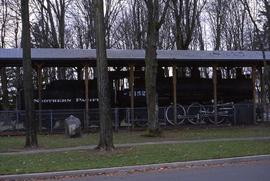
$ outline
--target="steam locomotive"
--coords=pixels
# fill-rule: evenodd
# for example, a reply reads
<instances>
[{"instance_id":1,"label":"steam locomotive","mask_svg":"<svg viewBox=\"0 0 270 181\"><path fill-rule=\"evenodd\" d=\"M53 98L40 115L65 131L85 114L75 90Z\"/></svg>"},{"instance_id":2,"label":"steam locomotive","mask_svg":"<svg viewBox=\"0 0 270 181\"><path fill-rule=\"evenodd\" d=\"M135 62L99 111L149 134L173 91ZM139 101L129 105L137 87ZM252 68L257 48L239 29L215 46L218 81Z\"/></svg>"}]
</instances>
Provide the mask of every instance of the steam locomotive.
<instances>
[{"instance_id":1,"label":"steam locomotive","mask_svg":"<svg viewBox=\"0 0 270 181\"><path fill-rule=\"evenodd\" d=\"M213 80L209 78L201 78L198 73L191 72L190 77L184 76L185 77L178 76L176 88L178 105L177 106L177 123L173 123L173 108L171 105L173 101L173 78L169 76L165 77L163 73L159 73L157 80L157 87L158 101L159 107L165 108L158 113L171 124L181 124L184 120L188 120L190 123L195 124L202 120L208 115L209 120L213 122L213 105L210 110L206 107L213 104ZM47 85L42 91L42 110L85 110L85 84L84 80L56 80ZM241 75L234 78L224 79L221 78L220 73L217 73L217 98L219 103L223 103L232 102L236 103L240 102L244 102L252 100L253 95L251 78ZM110 74L110 88L111 104L112 108L119 108L119 120L126 120L127 113L125 108L129 108L131 100L131 92L127 85L123 84L123 82L127 83L128 71L124 72L121 72L121 75L114 72ZM146 91L143 71L134 71L134 106L136 109L134 119L139 126L146 125L147 119L146 100ZM94 110L98 108L98 102L97 79L89 80L88 86L89 109ZM38 90L35 90L34 95L34 100L35 108L38 110L39 105ZM97 112L92 112L89 117L98 122ZM23 101L23 96L21 96L21 110L24 106ZM82 121L84 119L83 115L78 115ZM119 80L122 80L122 84L119 86Z\"/></svg>"},{"instance_id":2,"label":"steam locomotive","mask_svg":"<svg viewBox=\"0 0 270 181\"><path fill-rule=\"evenodd\" d=\"M85 109L85 87L84 80L56 80L47 85L45 89L42 92L42 110L67 109ZM191 77L183 77L177 78L177 84L176 88L177 94L177 102L183 105L189 105L195 102L202 104L211 104L213 100L213 83L212 79L200 78L202 77L189 76ZM223 79L218 76L217 85L217 98L219 102L241 102L249 100L252 100L253 93L252 88L252 80L243 76L232 79ZM114 79L110 79L110 86L111 106L122 108L130 107L131 93L129 88L125 87L120 88L115 83ZM164 107L169 106L173 101L173 78L169 77L159 76L157 85L158 101L159 106ZM134 107L146 107L146 94L144 76L143 72L135 71L134 88ZM92 80L89 80L89 108L97 108L98 106L97 78ZM34 96L34 101L36 109L38 109L38 91L35 89ZM21 102L23 103L23 98ZM21 104L22 108L23 104Z\"/></svg>"}]
</instances>

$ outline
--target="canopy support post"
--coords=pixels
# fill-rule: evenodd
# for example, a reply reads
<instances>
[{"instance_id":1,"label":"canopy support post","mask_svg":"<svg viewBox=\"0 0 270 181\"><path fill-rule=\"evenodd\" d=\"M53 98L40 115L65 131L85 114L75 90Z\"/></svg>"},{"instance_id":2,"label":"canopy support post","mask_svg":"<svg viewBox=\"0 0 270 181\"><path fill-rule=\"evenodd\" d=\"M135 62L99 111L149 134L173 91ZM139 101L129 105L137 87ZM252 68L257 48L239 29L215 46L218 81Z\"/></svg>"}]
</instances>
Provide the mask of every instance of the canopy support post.
<instances>
[{"instance_id":1,"label":"canopy support post","mask_svg":"<svg viewBox=\"0 0 270 181\"><path fill-rule=\"evenodd\" d=\"M85 65L85 118L84 127L85 131L88 131L89 121L89 80L88 82L89 74L89 65Z\"/></svg>"}]
</instances>

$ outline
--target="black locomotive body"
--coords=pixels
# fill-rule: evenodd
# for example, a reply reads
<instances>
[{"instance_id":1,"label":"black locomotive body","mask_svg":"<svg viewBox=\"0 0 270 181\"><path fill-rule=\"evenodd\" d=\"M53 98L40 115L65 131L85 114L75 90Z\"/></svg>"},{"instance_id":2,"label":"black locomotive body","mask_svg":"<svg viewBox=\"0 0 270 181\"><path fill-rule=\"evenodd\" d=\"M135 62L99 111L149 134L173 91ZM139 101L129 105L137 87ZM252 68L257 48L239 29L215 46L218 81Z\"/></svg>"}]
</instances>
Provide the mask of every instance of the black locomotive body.
<instances>
[{"instance_id":1,"label":"black locomotive body","mask_svg":"<svg viewBox=\"0 0 270 181\"><path fill-rule=\"evenodd\" d=\"M85 87L84 80L58 80L49 84L42 92L42 110L67 109L85 109ZM182 105L189 105L192 103L197 102L201 104L212 104L213 100L213 83L212 79L205 79L201 78L197 79L191 78L177 78L177 102ZM252 81L248 78L239 78L237 79L218 79L217 88L217 97L219 102L241 102L251 100L253 95L252 88ZM158 102L160 107L168 107L173 101L173 81L172 77L164 77L158 78L157 82ZM111 102L111 106L122 108L130 107L131 93L129 88L122 88L120 91L111 80L110 88ZM134 86L134 107L146 107L146 94L144 77L135 77ZM98 108L98 102L97 79L89 80L89 108ZM34 101L36 109L38 109L38 91L36 90L34 94Z\"/></svg>"},{"instance_id":2,"label":"black locomotive body","mask_svg":"<svg viewBox=\"0 0 270 181\"><path fill-rule=\"evenodd\" d=\"M44 110L65 109L84 109L85 107L85 85L83 80L58 80L53 82L46 86L46 87L42 92L42 109ZM96 80L89 80L89 108L96 108L97 106L98 101L97 82ZM38 92L39 91L35 90L34 95L34 101L36 109L38 109L39 100L38 97Z\"/></svg>"}]
</instances>

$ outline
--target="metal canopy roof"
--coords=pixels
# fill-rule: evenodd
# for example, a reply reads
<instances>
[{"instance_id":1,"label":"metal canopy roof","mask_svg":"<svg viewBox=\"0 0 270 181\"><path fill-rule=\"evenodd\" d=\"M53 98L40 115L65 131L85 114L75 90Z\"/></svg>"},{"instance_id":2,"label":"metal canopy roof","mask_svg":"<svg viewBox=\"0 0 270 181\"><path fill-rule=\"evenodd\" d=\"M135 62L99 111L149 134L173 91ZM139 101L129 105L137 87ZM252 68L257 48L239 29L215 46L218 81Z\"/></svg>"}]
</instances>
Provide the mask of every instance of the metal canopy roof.
<instances>
[{"instance_id":1,"label":"metal canopy roof","mask_svg":"<svg viewBox=\"0 0 270 181\"><path fill-rule=\"evenodd\" d=\"M262 66L264 61L263 57L263 53L260 51L202 51L180 50L157 50L157 59L160 65L170 65L175 64L187 66L191 65L204 66L210 66L214 64L222 66L249 66L253 65ZM64 66L68 67L77 66L82 66L88 63L91 67L96 65L96 49L62 49L44 48L42 49L32 49L32 60L33 64L41 64L44 66ZM129 64L144 65L145 54L145 50L129 50L111 49L107 49L107 55L110 66L125 66ZM22 66L22 49L0 49L0 66ZM270 53L268 50L265 54L265 61L270 62Z\"/></svg>"}]
</instances>

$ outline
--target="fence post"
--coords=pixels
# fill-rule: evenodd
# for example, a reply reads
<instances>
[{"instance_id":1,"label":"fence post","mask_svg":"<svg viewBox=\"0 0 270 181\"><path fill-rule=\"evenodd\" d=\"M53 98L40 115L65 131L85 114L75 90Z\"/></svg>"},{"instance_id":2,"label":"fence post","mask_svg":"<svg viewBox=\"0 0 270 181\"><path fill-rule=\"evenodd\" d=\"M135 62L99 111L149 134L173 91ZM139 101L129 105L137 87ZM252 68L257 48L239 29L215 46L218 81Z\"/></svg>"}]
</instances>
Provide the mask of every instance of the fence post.
<instances>
[{"instance_id":1,"label":"fence post","mask_svg":"<svg viewBox=\"0 0 270 181\"><path fill-rule=\"evenodd\" d=\"M133 107L130 111L130 119L131 127L131 131L133 131L135 127L135 122L134 118L136 118L134 116L135 112L134 114L134 109Z\"/></svg>"},{"instance_id":2,"label":"fence post","mask_svg":"<svg viewBox=\"0 0 270 181\"><path fill-rule=\"evenodd\" d=\"M126 117L128 128L129 132L130 130L130 112L128 107L126 110Z\"/></svg>"},{"instance_id":3,"label":"fence post","mask_svg":"<svg viewBox=\"0 0 270 181\"><path fill-rule=\"evenodd\" d=\"M84 123L85 131L88 132L89 120L89 80L88 82L89 74L89 66L87 65L85 65L85 121Z\"/></svg>"},{"instance_id":4,"label":"fence post","mask_svg":"<svg viewBox=\"0 0 270 181\"><path fill-rule=\"evenodd\" d=\"M217 65L215 65L212 67L213 71L213 75L212 79L213 83L213 90L214 106L214 117L215 123L216 125L218 120L217 113L218 109L217 108Z\"/></svg>"},{"instance_id":5,"label":"fence post","mask_svg":"<svg viewBox=\"0 0 270 181\"><path fill-rule=\"evenodd\" d=\"M265 110L266 114L266 119L268 123L269 120L269 104L266 104L266 112Z\"/></svg>"},{"instance_id":6,"label":"fence post","mask_svg":"<svg viewBox=\"0 0 270 181\"><path fill-rule=\"evenodd\" d=\"M117 107L114 109L115 121L115 131L117 132L119 128L118 129L119 121L119 111Z\"/></svg>"},{"instance_id":7,"label":"fence post","mask_svg":"<svg viewBox=\"0 0 270 181\"><path fill-rule=\"evenodd\" d=\"M86 123L86 111L87 113L86 109L84 110L85 109L82 110L83 114L83 122L84 130L86 130L85 127L87 126L88 128L88 125Z\"/></svg>"},{"instance_id":8,"label":"fence post","mask_svg":"<svg viewBox=\"0 0 270 181\"><path fill-rule=\"evenodd\" d=\"M19 124L19 114L17 109L16 112L16 125Z\"/></svg>"},{"instance_id":9,"label":"fence post","mask_svg":"<svg viewBox=\"0 0 270 181\"><path fill-rule=\"evenodd\" d=\"M176 126L177 124L177 72L176 67L177 66L173 65L173 119Z\"/></svg>"},{"instance_id":10,"label":"fence post","mask_svg":"<svg viewBox=\"0 0 270 181\"><path fill-rule=\"evenodd\" d=\"M256 66L252 66L252 84L253 100L253 122L255 125L256 121Z\"/></svg>"},{"instance_id":11,"label":"fence post","mask_svg":"<svg viewBox=\"0 0 270 181\"><path fill-rule=\"evenodd\" d=\"M132 122L132 127L133 129L134 117L134 67L135 69L134 65L129 65L129 81L130 97L130 118Z\"/></svg>"},{"instance_id":12,"label":"fence post","mask_svg":"<svg viewBox=\"0 0 270 181\"><path fill-rule=\"evenodd\" d=\"M234 103L233 107L233 111L234 117L233 115L234 119L233 117L234 121L233 119L233 124L236 125L236 108Z\"/></svg>"},{"instance_id":13,"label":"fence post","mask_svg":"<svg viewBox=\"0 0 270 181\"><path fill-rule=\"evenodd\" d=\"M52 129L50 131L52 134L53 130L53 114L51 109L50 112L50 121L51 125L50 123L51 127L50 129Z\"/></svg>"},{"instance_id":14,"label":"fence post","mask_svg":"<svg viewBox=\"0 0 270 181\"><path fill-rule=\"evenodd\" d=\"M164 115L163 113L163 119L165 127L166 129L168 125L167 126L166 114L165 116L166 112L166 107L163 107L163 111Z\"/></svg>"}]
</instances>

